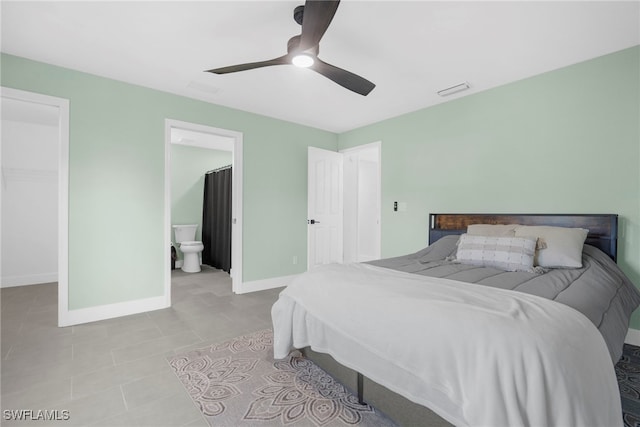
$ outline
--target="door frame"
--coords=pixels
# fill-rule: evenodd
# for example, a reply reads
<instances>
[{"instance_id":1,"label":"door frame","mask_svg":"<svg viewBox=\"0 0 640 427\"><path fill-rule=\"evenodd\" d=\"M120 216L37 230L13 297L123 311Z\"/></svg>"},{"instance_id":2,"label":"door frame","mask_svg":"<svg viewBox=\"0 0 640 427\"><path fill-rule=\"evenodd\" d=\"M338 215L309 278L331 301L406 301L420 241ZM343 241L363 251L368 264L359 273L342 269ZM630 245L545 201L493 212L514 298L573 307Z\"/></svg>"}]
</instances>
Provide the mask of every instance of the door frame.
<instances>
[{"instance_id":1,"label":"door frame","mask_svg":"<svg viewBox=\"0 0 640 427\"><path fill-rule=\"evenodd\" d=\"M375 142L364 144L340 150L339 152L344 155L356 153L359 151L368 150L374 148L377 150L377 163L378 167L377 180L378 193L377 208L378 218L377 222L378 242L377 254L379 259L381 257L382 237L382 163L382 141L375 141ZM346 218L342 223L347 223ZM356 231L356 239L357 237L357 229Z\"/></svg>"},{"instance_id":2,"label":"door frame","mask_svg":"<svg viewBox=\"0 0 640 427\"><path fill-rule=\"evenodd\" d=\"M165 263L164 267L165 277L164 289L167 306L171 306L171 257L169 249L171 244L171 152L171 129L173 128L214 135L234 140L229 145L221 144L205 143L197 146L210 149L232 151L232 250L232 265L230 274L232 281L232 292L237 293L244 293L242 278L242 249L243 209L242 205L243 197L243 136L241 132L188 122L171 119L165 119L165 195L164 218L164 239L166 250Z\"/></svg>"},{"instance_id":3,"label":"door frame","mask_svg":"<svg viewBox=\"0 0 640 427\"><path fill-rule=\"evenodd\" d=\"M68 281L69 252L68 248L69 232L69 112L69 100L57 97L5 87L0 87L0 97L20 101L57 107L59 112L58 117L58 130L59 134L58 143L58 272L58 327L70 325Z\"/></svg>"}]
</instances>

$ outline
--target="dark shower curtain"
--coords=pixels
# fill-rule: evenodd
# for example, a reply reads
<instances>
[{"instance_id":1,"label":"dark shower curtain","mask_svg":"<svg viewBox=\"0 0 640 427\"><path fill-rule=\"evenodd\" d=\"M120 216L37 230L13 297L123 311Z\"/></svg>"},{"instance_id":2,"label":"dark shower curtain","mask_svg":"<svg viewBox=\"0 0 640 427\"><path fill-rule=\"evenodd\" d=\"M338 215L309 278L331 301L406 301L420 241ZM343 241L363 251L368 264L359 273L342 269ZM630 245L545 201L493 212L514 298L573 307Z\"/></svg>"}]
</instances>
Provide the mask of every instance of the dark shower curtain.
<instances>
[{"instance_id":1,"label":"dark shower curtain","mask_svg":"<svg viewBox=\"0 0 640 427\"><path fill-rule=\"evenodd\" d=\"M231 268L231 226L232 220L231 216L232 196L232 167L227 167L209 172L205 175L204 188L202 239L204 246L201 263L220 269L229 273Z\"/></svg>"}]
</instances>

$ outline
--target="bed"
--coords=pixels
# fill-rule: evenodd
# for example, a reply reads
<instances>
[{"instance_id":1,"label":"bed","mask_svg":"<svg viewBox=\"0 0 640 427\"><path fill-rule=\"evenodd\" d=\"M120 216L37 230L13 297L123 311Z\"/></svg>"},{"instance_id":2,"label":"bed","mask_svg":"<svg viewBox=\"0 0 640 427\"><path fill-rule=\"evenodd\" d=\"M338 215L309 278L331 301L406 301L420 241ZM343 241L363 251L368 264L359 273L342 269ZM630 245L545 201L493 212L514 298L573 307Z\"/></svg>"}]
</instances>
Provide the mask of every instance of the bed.
<instances>
[{"instance_id":1,"label":"bed","mask_svg":"<svg viewBox=\"0 0 640 427\"><path fill-rule=\"evenodd\" d=\"M622 425L620 399L613 366L620 356L630 316L640 303L640 294L615 263L617 255L617 215L431 214L428 247L414 254L362 264L326 265L303 274L282 292L272 311L274 330L274 356L281 359L293 348L304 348L306 354L349 386L358 389L359 396L404 425ZM487 250L507 241L523 250L518 259L508 250L507 268L501 251ZM567 246L578 255L555 249L578 239Z\"/></svg>"}]
</instances>

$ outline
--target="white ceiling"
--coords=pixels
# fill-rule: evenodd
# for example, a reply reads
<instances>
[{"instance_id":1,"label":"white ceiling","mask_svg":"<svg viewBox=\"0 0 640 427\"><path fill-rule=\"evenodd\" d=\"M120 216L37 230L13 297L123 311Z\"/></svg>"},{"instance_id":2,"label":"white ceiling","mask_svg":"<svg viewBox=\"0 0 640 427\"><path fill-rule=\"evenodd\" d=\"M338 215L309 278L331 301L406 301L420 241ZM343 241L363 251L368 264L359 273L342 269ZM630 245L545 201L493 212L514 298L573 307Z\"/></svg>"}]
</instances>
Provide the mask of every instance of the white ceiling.
<instances>
[{"instance_id":1,"label":"white ceiling","mask_svg":"<svg viewBox=\"0 0 640 427\"><path fill-rule=\"evenodd\" d=\"M284 65L224 75L202 72L208 69L275 58L285 54L287 40L301 31L292 17L293 9L304 1L186 1L40 2L2 0L1 43L3 52L268 116L336 132L342 132L385 119L640 44L640 1L500 2L365 1L347 0L341 2L333 21L321 42L319 57L326 62L360 75L378 85L366 98L351 92L310 70ZM436 95L436 91L465 81L469 82L471 89L445 98Z\"/></svg>"}]
</instances>

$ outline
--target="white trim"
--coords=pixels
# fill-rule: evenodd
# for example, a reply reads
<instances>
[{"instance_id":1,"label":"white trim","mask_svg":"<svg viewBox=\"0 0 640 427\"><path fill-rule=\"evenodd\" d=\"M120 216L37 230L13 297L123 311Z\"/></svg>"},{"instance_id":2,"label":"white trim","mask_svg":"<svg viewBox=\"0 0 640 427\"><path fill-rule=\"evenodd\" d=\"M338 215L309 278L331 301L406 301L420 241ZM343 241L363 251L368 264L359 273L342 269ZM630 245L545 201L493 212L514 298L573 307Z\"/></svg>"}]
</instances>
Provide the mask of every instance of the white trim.
<instances>
[{"instance_id":1,"label":"white trim","mask_svg":"<svg viewBox=\"0 0 640 427\"><path fill-rule=\"evenodd\" d=\"M165 296L160 296L143 299L91 307L73 310L68 311L64 324L58 326L69 326L86 323L141 313L160 309L167 308Z\"/></svg>"},{"instance_id":2,"label":"white trim","mask_svg":"<svg viewBox=\"0 0 640 427\"><path fill-rule=\"evenodd\" d=\"M295 275L283 276L273 278L257 280L243 283L243 292L237 292L240 293L246 293L259 291L281 287L286 287L292 282L294 278L298 277L298 274Z\"/></svg>"},{"instance_id":3,"label":"white trim","mask_svg":"<svg viewBox=\"0 0 640 427\"><path fill-rule=\"evenodd\" d=\"M347 153L360 151L365 149L374 148L378 148L381 152L381 147L382 141L377 141L369 143L355 146L339 150L340 153Z\"/></svg>"},{"instance_id":4,"label":"white trim","mask_svg":"<svg viewBox=\"0 0 640 427\"><path fill-rule=\"evenodd\" d=\"M68 323L69 314L68 305L68 273L69 255L68 250L69 218L68 206L69 194L69 100L65 99L11 88L1 87L1 97L28 102L47 105L57 107L59 112L59 120L58 124L59 134L58 157L58 273L57 277L58 285L58 326L63 326Z\"/></svg>"},{"instance_id":5,"label":"white trim","mask_svg":"<svg viewBox=\"0 0 640 427\"><path fill-rule=\"evenodd\" d=\"M243 273L243 172L243 134L236 131L233 153L232 152L233 159L232 164L233 166L232 175L232 265L231 270L232 286L232 291L236 293L245 293L244 284L242 279Z\"/></svg>"},{"instance_id":6,"label":"white trim","mask_svg":"<svg viewBox=\"0 0 640 427\"><path fill-rule=\"evenodd\" d=\"M632 344L630 345L640 346L640 330L629 328L627 334L625 338L625 343Z\"/></svg>"},{"instance_id":7,"label":"white trim","mask_svg":"<svg viewBox=\"0 0 640 427\"><path fill-rule=\"evenodd\" d=\"M164 277L164 293L165 303L171 307L171 253L170 249L172 245L171 234L172 227L171 220L171 166L170 152L171 136L171 125L170 120L165 119L165 163L164 167L165 171L164 176L164 210L163 233L163 240L165 243L165 260L163 268L165 272Z\"/></svg>"},{"instance_id":8,"label":"white trim","mask_svg":"<svg viewBox=\"0 0 640 427\"><path fill-rule=\"evenodd\" d=\"M171 180L171 161L170 157L171 135L171 129L176 128L219 136L230 139L228 145L221 145L221 140L214 146L200 147L219 150L227 150L232 152L232 216L233 220L232 229L232 265L231 269L232 289L233 293L246 293L242 279L242 262L243 200L243 134L240 132L171 119L165 119L165 201L164 240L168 249L171 244L171 198L170 194ZM170 253L167 249L167 255L165 259L165 295L170 306L171 282ZM187 142L180 145L189 145Z\"/></svg>"},{"instance_id":9,"label":"white trim","mask_svg":"<svg viewBox=\"0 0 640 427\"><path fill-rule=\"evenodd\" d=\"M175 145L179 145L186 146L225 151L231 151L234 143L234 138L229 137L215 134L217 135L211 135L215 138L213 138L204 142L195 140L172 140L171 143Z\"/></svg>"},{"instance_id":10,"label":"white trim","mask_svg":"<svg viewBox=\"0 0 640 427\"><path fill-rule=\"evenodd\" d=\"M1 287L4 288L19 286L30 285L34 285L55 282L57 282L58 278L58 274L55 272L51 273L43 273L26 275L18 276L8 276L2 277L2 283Z\"/></svg>"}]
</instances>

